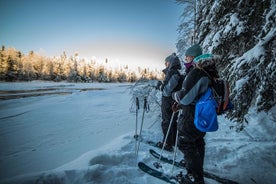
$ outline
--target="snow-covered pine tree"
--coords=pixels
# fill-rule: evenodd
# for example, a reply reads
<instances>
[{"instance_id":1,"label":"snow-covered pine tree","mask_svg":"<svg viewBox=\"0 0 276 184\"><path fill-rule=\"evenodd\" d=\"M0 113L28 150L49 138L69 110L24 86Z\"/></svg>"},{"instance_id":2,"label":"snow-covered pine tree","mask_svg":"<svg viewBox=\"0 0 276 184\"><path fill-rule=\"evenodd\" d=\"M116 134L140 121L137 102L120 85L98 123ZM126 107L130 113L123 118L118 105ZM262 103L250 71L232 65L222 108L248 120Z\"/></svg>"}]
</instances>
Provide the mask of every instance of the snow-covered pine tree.
<instances>
[{"instance_id":1,"label":"snow-covered pine tree","mask_svg":"<svg viewBox=\"0 0 276 184\"><path fill-rule=\"evenodd\" d=\"M239 128L243 128L243 122L246 122L245 116L250 108L256 109L257 112L262 111L268 112L275 107L276 89L276 64L275 60L276 54L276 5L275 0L261 0L257 1L245 0L234 1L230 0L199 0L197 3L197 26L196 42L202 46L205 53L210 52L216 54L221 55L222 59L219 68L222 76L228 79L231 85L232 92L231 97L235 106L234 110L228 113L226 117L236 120L241 123ZM183 49L179 51L183 52Z\"/></svg>"},{"instance_id":2,"label":"snow-covered pine tree","mask_svg":"<svg viewBox=\"0 0 276 184\"><path fill-rule=\"evenodd\" d=\"M184 4L183 9L184 7L184 10L180 17L181 18L181 22L177 29L179 37L176 45L179 55L182 57L188 47L195 42L194 37L195 39L195 27L197 24L195 23L196 19L195 20L196 14L195 15L196 9L196 1L192 0L177 0L175 1L179 4Z\"/></svg>"}]
</instances>

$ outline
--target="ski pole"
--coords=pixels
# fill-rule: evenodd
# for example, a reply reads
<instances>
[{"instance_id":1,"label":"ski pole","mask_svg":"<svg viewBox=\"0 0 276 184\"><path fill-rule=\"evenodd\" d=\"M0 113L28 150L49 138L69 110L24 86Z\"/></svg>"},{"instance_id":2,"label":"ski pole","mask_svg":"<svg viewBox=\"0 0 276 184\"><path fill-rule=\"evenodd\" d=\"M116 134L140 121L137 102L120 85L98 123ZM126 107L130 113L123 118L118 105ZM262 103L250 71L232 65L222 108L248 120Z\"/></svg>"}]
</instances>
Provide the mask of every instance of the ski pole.
<instances>
[{"instance_id":1,"label":"ski pole","mask_svg":"<svg viewBox=\"0 0 276 184\"><path fill-rule=\"evenodd\" d=\"M161 157L165 147L165 145L167 141L167 140L171 127L175 114L175 112L172 113L174 114L172 114L170 122L169 127L166 134L165 140L162 147L161 153L159 159L160 162L161 158Z\"/></svg>"},{"instance_id":2,"label":"ski pole","mask_svg":"<svg viewBox=\"0 0 276 184\"><path fill-rule=\"evenodd\" d=\"M136 120L135 133L134 137L135 141L135 152L136 154L138 141L139 135L138 137L137 131L138 127L137 129L138 125L138 116L139 104L139 100L137 96L136 99Z\"/></svg>"},{"instance_id":3,"label":"ski pole","mask_svg":"<svg viewBox=\"0 0 276 184\"><path fill-rule=\"evenodd\" d=\"M171 127L174 117L174 116L176 112L173 111L170 121L168 130L167 131L165 138L165 142L164 140L160 155L158 161L159 162L155 162L154 165L156 168L160 168L161 167L160 163L161 159L165 146L165 145L167 141L167 140Z\"/></svg>"},{"instance_id":4,"label":"ski pole","mask_svg":"<svg viewBox=\"0 0 276 184\"><path fill-rule=\"evenodd\" d=\"M175 142L174 152L173 159L172 169L171 173L173 173L173 171L175 164L176 153L177 149L177 145L179 133L179 131L177 130Z\"/></svg>"},{"instance_id":5,"label":"ski pole","mask_svg":"<svg viewBox=\"0 0 276 184\"><path fill-rule=\"evenodd\" d=\"M144 101L144 106L143 111L141 124L140 131L138 136L139 136L138 142L138 146L136 152L136 161L138 157L138 155L140 144L142 137L141 136L144 119L144 115L147 107L147 100L145 96Z\"/></svg>"},{"instance_id":6,"label":"ski pole","mask_svg":"<svg viewBox=\"0 0 276 184\"><path fill-rule=\"evenodd\" d=\"M138 116L139 104L139 100L137 96L136 99L136 121L135 132L134 139L137 140L138 140L138 136L137 131L138 127L137 129L138 125Z\"/></svg>"}]
</instances>

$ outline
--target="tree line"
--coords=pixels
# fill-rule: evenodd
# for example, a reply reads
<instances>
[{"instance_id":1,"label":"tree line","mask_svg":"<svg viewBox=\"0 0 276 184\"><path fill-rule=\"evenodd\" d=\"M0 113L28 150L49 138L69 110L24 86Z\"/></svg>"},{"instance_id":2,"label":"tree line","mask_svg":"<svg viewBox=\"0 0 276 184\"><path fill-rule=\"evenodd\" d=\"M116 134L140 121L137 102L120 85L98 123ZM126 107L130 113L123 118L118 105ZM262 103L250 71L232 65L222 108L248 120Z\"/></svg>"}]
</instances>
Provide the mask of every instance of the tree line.
<instances>
[{"instance_id":1,"label":"tree line","mask_svg":"<svg viewBox=\"0 0 276 184\"><path fill-rule=\"evenodd\" d=\"M79 57L77 53L72 56L67 56L64 51L59 57L50 58L34 52L35 51L31 51L26 55L22 54L22 52L17 50L14 48L7 48L3 45L0 51L0 81L7 81L11 82L16 81L25 81L40 80L55 81L57 82L61 81L76 82L134 82L142 78L147 80L158 79L158 75L161 75L159 70L150 71L149 68L144 68L138 67L136 72L129 69L128 65L123 66L118 69L108 67L108 59L105 60L105 64L99 64L94 60L88 61Z\"/></svg>"}]
</instances>

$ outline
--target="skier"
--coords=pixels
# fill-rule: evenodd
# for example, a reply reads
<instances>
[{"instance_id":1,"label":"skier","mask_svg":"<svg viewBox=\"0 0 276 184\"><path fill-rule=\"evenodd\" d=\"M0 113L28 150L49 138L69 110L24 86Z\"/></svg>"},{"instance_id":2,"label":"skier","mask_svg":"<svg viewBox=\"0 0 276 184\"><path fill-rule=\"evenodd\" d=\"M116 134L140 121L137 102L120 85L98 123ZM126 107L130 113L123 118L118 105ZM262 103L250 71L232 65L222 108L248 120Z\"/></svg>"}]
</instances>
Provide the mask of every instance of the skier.
<instances>
[{"instance_id":1,"label":"skier","mask_svg":"<svg viewBox=\"0 0 276 184\"><path fill-rule=\"evenodd\" d=\"M190 71L195 67L195 63L193 61L194 58L202 54L202 50L200 46L197 44L193 45L192 47L188 48L186 52L185 53L185 58L184 62L185 70L185 75L183 77L181 85L182 85L184 80ZM180 105L179 107L176 102L173 105L173 111L175 112L179 110L180 109Z\"/></svg>"},{"instance_id":2,"label":"skier","mask_svg":"<svg viewBox=\"0 0 276 184\"><path fill-rule=\"evenodd\" d=\"M174 112L174 117L172 117L173 113L172 108L171 108L174 102L172 98L172 93L180 89L182 85L182 81L180 84L181 76L179 71L181 68L181 64L179 58L175 55L177 54L173 53L166 58L165 61L166 68L162 71L165 73L165 78L160 87L160 89L162 92L161 112L162 114L162 121L161 125L163 134L163 138L162 142L158 142L157 145L158 147L163 148L163 144L165 144L164 150L173 151L173 146L175 142L176 137L177 125L176 121L177 121L178 114ZM171 118L173 118L172 124L166 141L165 143L165 138L168 130Z\"/></svg>"},{"instance_id":3,"label":"skier","mask_svg":"<svg viewBox=\"0 0 276 184\"><path fill-rule=\"evenodd\" d=\"M205 133L197 130L194 124L195 103L201 94L207 90L208 86L211 82L206 73L199 68L199 66L205 69L211 76L218 77L218 73L214 64L213 59L212 62L203 62L197 63L195 67L188 74L185 79L183 83L182 89L172 94L172 98L178 103L173 105L172 109L175 111L181 107L182 110L178 122L178 129L179 133L178 144L179 149L184 155L185 161L185 165L187 169L187 174L185 177L197 184L204 184L203 171L203 167L205 152L205 143L204 139ZM197 44L187 49L185 56L186 62L185 66L193 65L194 61L194 58L202 54L202 49Z\"/></svg>"}]
</instances>

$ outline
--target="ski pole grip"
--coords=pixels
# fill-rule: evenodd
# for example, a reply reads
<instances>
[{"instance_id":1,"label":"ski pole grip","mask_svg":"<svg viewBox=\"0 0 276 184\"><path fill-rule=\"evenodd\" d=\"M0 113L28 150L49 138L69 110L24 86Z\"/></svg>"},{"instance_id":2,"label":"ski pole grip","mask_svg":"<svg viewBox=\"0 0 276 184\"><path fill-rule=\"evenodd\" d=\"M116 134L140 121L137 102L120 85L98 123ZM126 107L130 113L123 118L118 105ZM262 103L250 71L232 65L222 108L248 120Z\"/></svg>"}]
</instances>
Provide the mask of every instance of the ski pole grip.
<instances>
[{"instance_id":1,"label":"ski pole grip","mask_svg":"<svg viewBox=\"0 0 276 184\"><path fill-rule=\"evenodd\" d=\"M139 100L137 96L136 98L136 106L138 110L139 108Z\"/></svg>"}]
</instances>

